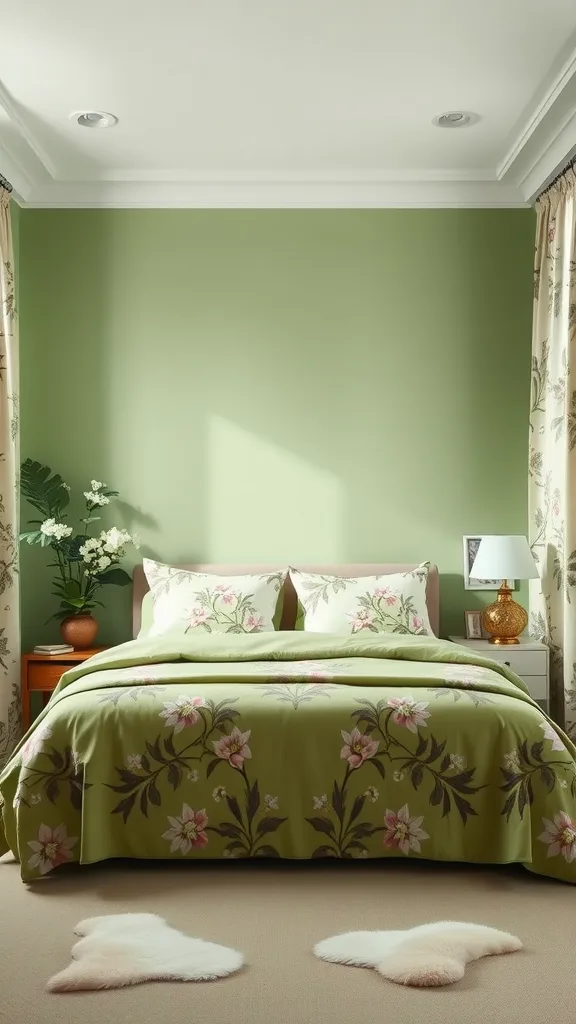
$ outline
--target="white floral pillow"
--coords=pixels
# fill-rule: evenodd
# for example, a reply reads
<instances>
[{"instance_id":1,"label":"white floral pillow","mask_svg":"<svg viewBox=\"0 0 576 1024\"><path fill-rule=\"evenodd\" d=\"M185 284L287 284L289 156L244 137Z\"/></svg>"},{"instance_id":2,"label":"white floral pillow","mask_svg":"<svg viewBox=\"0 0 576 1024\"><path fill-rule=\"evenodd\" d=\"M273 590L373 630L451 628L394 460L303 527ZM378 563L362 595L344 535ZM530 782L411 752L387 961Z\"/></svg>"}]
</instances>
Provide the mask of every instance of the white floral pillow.
<instances>
[{"instance_id":1,"label":"white floral pillow","mask_svg":"<svg viewBox=\"0 0 576 1024\"><path fill-rule=\"evenodd\" d=\"M356 579L310 574L290 569L290 576L298 597L299 611L296 627L310 632L327 632L340 634L379 633L434 635L429 619L426 602L426 591L429 563L424 563L413 570L405 573L362 577Z\"/></svg>"},{"instance_id":2,"label":"white floral pillow","mask_svg":"<svg viewBox=\"0 0 576 1024\"><path fill-rule=\"evenodd\" d=\"M253 633L271 631L278 627L282 609L280 597L288 569L271 574L227 576L204 574L180 569L144 558L143 567L152 594L153 606L152 621L147 636L157 636L181 627L184 633L197 629L208 632Z\"/></svg>"}]
</instances>

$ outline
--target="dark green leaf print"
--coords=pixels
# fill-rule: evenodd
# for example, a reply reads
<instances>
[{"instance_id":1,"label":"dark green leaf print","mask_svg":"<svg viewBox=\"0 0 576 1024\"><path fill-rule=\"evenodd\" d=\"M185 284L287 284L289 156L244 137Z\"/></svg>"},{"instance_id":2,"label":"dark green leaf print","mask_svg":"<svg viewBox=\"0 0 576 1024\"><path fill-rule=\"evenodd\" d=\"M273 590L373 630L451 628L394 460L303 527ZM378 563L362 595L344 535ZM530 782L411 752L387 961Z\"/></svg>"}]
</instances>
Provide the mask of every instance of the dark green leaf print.
<instances>
[{"instance_id":1,"label":"dark green leaf print","mask_svg":"<svg viewBox=\"0 0 576 1024\"><path fill-rule=\"evenodd\" d=\"M501 791L508 794L502 808L501 813L509 821L516 807L520 819L522 820L526 807L534 802L534 784L541 785L546 792L551 793L558 783L561 788L568 788L569 781L572 788L576 786L576 767L573 762L557 758L544 762L543 758L545 745L544 741L538 741L528 745L527 741L523 741L517 748L505 756L505 765L499 768L503 781L500 787Z\"/></svg>"},{"instance_id":2,"label":"dark green leaf print","mask_svg":"<svg viewBox=\"0 0 576 1024\"><path fill-rule=\"evenodd\" d=\"M307 817L305 820L313 827L315 831L320 832L334 836L335 832L334 826L330 819L322 817Z\"/></svg>"}]
</instances>

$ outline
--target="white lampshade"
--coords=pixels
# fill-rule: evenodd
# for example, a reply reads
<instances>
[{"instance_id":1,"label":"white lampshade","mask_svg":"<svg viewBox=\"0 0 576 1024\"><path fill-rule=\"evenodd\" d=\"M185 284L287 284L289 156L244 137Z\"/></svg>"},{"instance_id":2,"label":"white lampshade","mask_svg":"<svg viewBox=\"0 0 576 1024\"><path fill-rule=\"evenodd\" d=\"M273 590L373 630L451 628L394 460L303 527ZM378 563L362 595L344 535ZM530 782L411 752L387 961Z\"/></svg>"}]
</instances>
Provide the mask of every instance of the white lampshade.
<instances>
[{"instance_id":1,"label":"white lampshade","mask_svg":"<svg viewBox=\"0 0 576 1024\"><path fill-rule=\"evenodd\" d=\"M521 535L489 535L483 537L470 572L471 578L481 580L493 580L498 579L517 580L537 578L539 573L526 537Z\"/></svg>"}]
</instances>

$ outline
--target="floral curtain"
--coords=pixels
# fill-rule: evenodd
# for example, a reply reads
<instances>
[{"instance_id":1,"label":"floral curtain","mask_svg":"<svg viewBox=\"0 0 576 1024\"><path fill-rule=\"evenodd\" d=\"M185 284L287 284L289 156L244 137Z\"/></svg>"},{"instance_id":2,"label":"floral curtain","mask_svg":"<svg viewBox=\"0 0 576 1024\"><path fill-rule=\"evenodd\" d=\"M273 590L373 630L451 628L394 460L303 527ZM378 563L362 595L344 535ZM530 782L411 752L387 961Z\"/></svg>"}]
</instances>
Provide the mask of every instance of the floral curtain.
<instances>
[{"instance_id":1,"label":"floral curtain","mask_svg":"<svg viewBox=\"0 0 576 1024\"><path fill-rule=\"evenodd\" d=\"M546 642L550 647L552 714L576 738L576 389L576 173L571 166L537 201L537 225L535 261L532 360L532 396L530 426L529 503L531 548L539 566L541 578L530 583L530 631L533 636Z\"/></svg>"},{"instance_id":2,"label":"floral curtain","mask_svg":"<svg viewBox=\"0 0 576 1024\"><path fill-rule=\"evenodd\" d=\"M9 193L0 183L0 769L7 760L20 735L20 624L19 619L17 470L19 462L18 437L18 346L14 288L14 272Z\"/></svg>"}]
</instances>

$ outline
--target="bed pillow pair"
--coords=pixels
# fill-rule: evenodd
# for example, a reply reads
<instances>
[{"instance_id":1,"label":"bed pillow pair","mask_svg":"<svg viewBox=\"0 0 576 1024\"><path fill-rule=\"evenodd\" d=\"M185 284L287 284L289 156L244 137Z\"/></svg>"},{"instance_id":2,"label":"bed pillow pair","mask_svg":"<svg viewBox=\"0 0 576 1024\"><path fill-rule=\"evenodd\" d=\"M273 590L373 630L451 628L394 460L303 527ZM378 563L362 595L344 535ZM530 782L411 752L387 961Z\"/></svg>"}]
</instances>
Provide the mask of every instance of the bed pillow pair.
<instances>
[{"instance_id":1,"label":"bed pillow pair","mask_svg":"<svg viewBox=\"0 0 576 1024\"><path fill-rule=\"evenodd\" d=\"M150 589L143 602L141 635L159 635L180 627L186 632L193 630L240 633L269 632L279 628L282 611L283 585L289 570L266 574L225 577L192 572L144 559L144 569ZM433 635L426 606L426 591L429 563L425 563L406 573L362 577L354 579L306 573L290 568L290 576L298 598L298 614L296 628L310 632L328 632L341 634L382 633Z\"/></svg>"}]
</instances>

